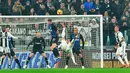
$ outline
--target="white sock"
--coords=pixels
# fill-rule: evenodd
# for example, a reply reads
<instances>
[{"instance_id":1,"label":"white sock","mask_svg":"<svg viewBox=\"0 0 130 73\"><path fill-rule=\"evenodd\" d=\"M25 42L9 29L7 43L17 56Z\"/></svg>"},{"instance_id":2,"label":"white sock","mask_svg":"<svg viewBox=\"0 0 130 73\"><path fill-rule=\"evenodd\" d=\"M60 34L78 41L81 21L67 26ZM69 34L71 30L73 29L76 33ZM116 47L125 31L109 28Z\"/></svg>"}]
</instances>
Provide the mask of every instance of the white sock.
<instances>
[{"instance_id":1,"label":"white sock","mask_svg":"<svg viewBox=\"0 0 130 73\"><path fill-rule=\"evenodd\" d=\"M75 58L71 50L71 54L70 52L72 60L75 65L76 63Z\"/></svg>"},{"instance_id":2,"label":"white sock","mask_svg":"<svg viewBox=\"0 0 130 73\"><path fill-rule=\"evenodd\" d=\"M0 64L1 66L2 58L2 57L0 57Z\"/></svg>"},{"instance_id":3,"label":"white sock","mask_svg":"<svg viewBox=\"0 0 130 73\"><path fill-rule=\"evenodd\" d=\"M127 65L129 65L129 63L126 55L124 58L124 59Z\"/></svg>"},{"instance_id":4,"label":"white sock","mask_svg":"<svg viewBox=\"0 0 130 73\"><path fill-rule=\"evenodd\" d=\"M118 59L121 63L122 64L124 65L124 63L121 57L119 56L118 55Z\"/></svg>"},{"instance_id":5,"label":"white sock","mask_svg":"<svg viewBox=\"0 0 130 73\"><path fill-rule=\"evenodd\" d=\"M62 38L65 38L65 28L63 28L62 33Z\"/></svg>"},{"instance_id":6,"label":"white sock","mask_svg":"<svg viewBox=\"0 0 130 73\"><path fill-rule=\"evenodd\" d=\"M11 62L9 56L8 59L8 65L11 65Z\"/></svg>"}]
</instances>

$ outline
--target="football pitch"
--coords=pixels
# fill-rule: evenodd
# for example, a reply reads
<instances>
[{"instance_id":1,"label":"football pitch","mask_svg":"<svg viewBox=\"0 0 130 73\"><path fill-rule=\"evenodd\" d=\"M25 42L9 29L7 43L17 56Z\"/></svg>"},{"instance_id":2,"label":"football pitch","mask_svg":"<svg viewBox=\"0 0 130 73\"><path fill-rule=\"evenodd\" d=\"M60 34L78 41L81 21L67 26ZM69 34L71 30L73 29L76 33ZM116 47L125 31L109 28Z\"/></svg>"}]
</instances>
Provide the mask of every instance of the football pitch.
<instances>
[{"instance_id":1,"label":"football pitch","mask_svg":"<svg viewBox=\"0 0 130 73\"><path fill-rule=\"evenodd\" d=\"M99 68L88 68L84 69L76 68L71 68L67 69L27 69L21 70L17 69L11 70L0 70L0 73L130 73L130 69L128 68L101 68L103 69Z\"/></svg>"}]
</instances>

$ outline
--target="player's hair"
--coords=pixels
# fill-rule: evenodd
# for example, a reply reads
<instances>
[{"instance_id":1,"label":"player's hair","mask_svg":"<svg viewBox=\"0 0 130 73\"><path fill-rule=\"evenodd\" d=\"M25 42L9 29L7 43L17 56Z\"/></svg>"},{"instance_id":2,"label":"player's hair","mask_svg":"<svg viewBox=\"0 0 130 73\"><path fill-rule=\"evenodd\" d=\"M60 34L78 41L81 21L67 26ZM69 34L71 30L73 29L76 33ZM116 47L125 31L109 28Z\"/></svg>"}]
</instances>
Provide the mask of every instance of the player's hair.
<instances>
[{"instance_id":1,"label":"player's hair","mask_svg":"<svg viewBox=\"0 0 130 73\"><path fill-rule=\"evenodd\" d=\"M117 24L114 28L116 27L120 28Z\"/></svg>"},{"instance_id":2,"label":"player's hair","mask_svg":"<svg viewBox=\"0 0 130 73\"><path fill-rule=\"evenodd\" d=\"M76 28L75 26L74 29L78 30L77 26Z\"/></svg>"},{"instance_id":3,"label":"player's hair","mask_svg":"<svg viewBox=\"0 0 130 73\"><path fill-rule=\"evenodd\" d=\"M48 21L52 21L53 20L49 18Z\"/></svg>"},{"instance_id":4,"label":"player's hair","mask_svg":"<svg viewBox=\"0 0 130 73\"><path fill-rule=\"evenodd\" d=\"M40 31L35 32L38 33L40 33Z\"/></svg>"}]
</instances>

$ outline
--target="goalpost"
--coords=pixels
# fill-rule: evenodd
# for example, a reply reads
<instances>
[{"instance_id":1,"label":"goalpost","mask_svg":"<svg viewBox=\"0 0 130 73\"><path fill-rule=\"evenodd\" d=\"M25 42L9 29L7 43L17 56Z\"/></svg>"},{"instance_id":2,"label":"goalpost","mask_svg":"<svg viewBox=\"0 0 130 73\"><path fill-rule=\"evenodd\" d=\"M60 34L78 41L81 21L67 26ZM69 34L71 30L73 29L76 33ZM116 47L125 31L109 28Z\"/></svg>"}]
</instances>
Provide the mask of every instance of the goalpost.
<instances>
[{"instance_id":1,"label":"goalpost","mask_svg":"<svg viewBox=\"0 0 130 73\"><path fill-rule=\"evenodd\" d=\"M31 38L35 36L35 32L40 31L46 42L47 47L46 50L49 51L50 51L49 47L50 39L50 31L48 30L48 26L47 21L50 17L54 23L57 27L59 31L60 34L62 30L62 29L60 24L63 23L67 26L66 34L67 34L66 38L70 38L74 27L77 27L79 31L79 33L83 35L85 42L85 51L83 53L83 57L85 57L84 62L85 60L85 67L96 68L103 68L103 16L101 15L57 15L59 16L55 15L57 16L0 16L0 30L2 31L3 28L10 28L10 32L15 36L19 37L21 39L15 40L16 47L18 52L22 52L20 53L26 52L28 52L23 49L27 46L27 45L31 39ZM59 67L62 68L65 64L65 54L63 54L63 58L61 58L61 63L60 61ZM75 56L78 63L80 63L77 56ZM78 67L80 66L76 66L72 65L69 67ZM69 62L70 64L73 62ZM31 46L30 49L32 48ZM40 67L39 65L38 67Z\"/></svg>"}]
</instances>

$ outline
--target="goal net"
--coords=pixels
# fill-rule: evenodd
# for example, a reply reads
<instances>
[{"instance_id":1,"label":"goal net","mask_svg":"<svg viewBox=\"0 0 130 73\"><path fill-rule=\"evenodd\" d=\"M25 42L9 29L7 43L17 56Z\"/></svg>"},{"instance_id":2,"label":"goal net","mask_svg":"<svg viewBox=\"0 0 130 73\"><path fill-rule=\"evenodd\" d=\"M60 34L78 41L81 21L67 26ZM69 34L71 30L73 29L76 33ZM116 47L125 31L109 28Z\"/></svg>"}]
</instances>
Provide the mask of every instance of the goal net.
<instances>
[{"instance_id":1,"label":"goal net","mask_svg":"<svg viewBox=\"0 0 130 73\"><path fill-rule=\"evenodd\" d=\"M76 27L77 27L80 34L82 34L83 37L85 42L85 47L83 52L82 52L84 59L85 67L88 68L103 68L103 32L102 28L103 24L102 20L103 20L101 15L84 15L74 16L68 15L66 16L0 16L0 31L2 32L3 29L8 28L11 30L9 32L14 36L19 37L19 39L14 39L15 43L16 50L15 51L18 58L19 59L22 66L24 65L27 58L29 54L32 49L32 44L29 48L29 51L25 49L29 43L35 35L36 32L41 32L41 36L45 39L46 44L46 48L45 53L46 53L49 60L49 65L52 67L54 67L54 63L55 61L53 53L50 50L50 41L51 35L50 37L50 32L48 29L48 19L52 19L52 21L56 26L58 29L60 34L59 37L60 37L59 42L60 44L61 38L62 27L61 24L65 24L67 28L66 33L66 38L70 39L71 36L73 32L73 28ZM28 67L31 68L35 68L46 67L44 59L37 53L33 58L29 64ZM56 67L60 68L64 68L65 65L66 53L58 51L62 54L61 60L57 65ZM72 62L72 60L69 61L69 67L72 68L77 68L81 67L81 65L80 58L75 54L74 54L76 61L79 65L74 65ZM3 68L7 68L8 61L7 57L4 61ZM17 68L17 66L13 59L11 63L12 68Z\"/></svg>"}]
</instances>

